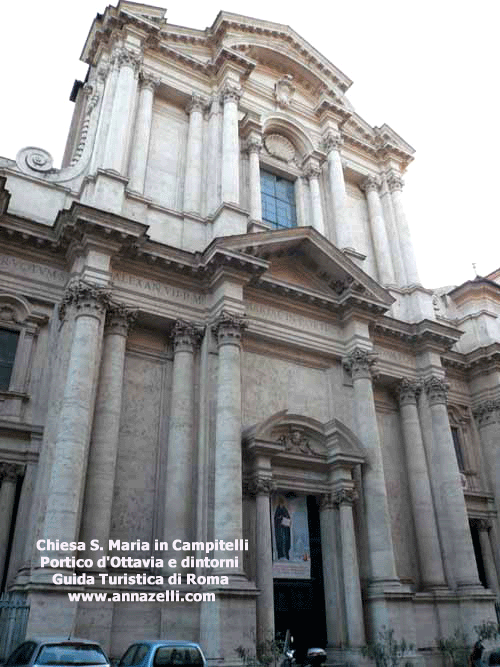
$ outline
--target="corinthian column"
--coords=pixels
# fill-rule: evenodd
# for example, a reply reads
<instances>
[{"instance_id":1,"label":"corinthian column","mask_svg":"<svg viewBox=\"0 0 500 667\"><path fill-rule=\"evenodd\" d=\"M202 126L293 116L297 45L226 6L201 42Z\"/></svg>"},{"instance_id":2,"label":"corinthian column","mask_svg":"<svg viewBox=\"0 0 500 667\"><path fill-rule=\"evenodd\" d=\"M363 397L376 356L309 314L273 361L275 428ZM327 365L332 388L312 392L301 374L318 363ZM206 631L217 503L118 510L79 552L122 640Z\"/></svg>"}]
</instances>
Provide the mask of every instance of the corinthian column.
<instances>
[{"instance_id":1,"label":"corinthian column","mask_svg":"<svg viewBox=\"0 0 500 667\"><path fill-rule=\"evenodd\" d=\"M500 441L500 399L492 400L490 399L483 402L474 409L473 412L478 427L482 449L486 464L491 491L493 492L497 513L500 518L500 448L498 444Z\"/></svg>"},{"instance_id":2,"label":"corinthian column","mask_svg":"<svg viewBox=\"0 0 500 667\"><path fill-rule=\"evenodd\" d=\"M100 373L95 409L95 416L89 452L85 498L83 509L81 532L81 538L88 546L91 539L97 539L107 555L111 523L111 518L117 456L122 398L126 341L129 327L135 315L120 305L110 307L106 315Z\"/></svg>"},{"instance_id":3,"label":"corinthian column","mask_svg":"<svg viewBox=\"0 0 500 667\"><path fill-rule=\"evenodd\" d=\"M339 588L340 578L337 557L337 538L335 524L335 507L334 496L331 492L321 496L320 515L321 546L325 605L325 615L328 646L339 647L345 643L347 633Z\"/></svg>"},{"instance_id":4,"label":"corinthian column","mask_svg":"<svg viewBox=\"0 0 500 667\"><path fill-rule=\"evenodd\" d=\"M324 140L324 149L327 154L328 166L328 174L333 216L334 226L336 238L336 245L341 249L354 247L352 232L347 218L346 195L346 191L342 164L341 159L340 150L343 144L343 140L341 136L329 131Z\"/></svg>"},{"instance_id":5,"label":"corinthian column","mask_svg":"<svg viewBox=\"0 0 500 667\"><path fill-rule=\"evenodd\" d=\"M499 586L499 579L496 568L489 535L489 531L491 530L491 521L484 519L475 519L474 521L478 530L480 545L486 579L487 587L498 597L500 591Z\"/></svg>"},{"instance_id":6,"label":"corinthian column","mask_svg":"<svg viewBox=\"0 0 500 667\"><path fill-rule=\"evenodd\" d=\"M312 221L312 225L320 234L325 235L325 229L321 201L321 197L319 183L319 179L321 171L318 161L309 157L304 168L304 175L309 181L311 197Z\"/></svg>"},{"instance_id":7,"label":"corinthian column","mask_svg":"<svg viewBox=\"0 0 500 667\"><path fill-rule=\"evenodd\" d=\"M120 174L124 173L131 118L134 105L137 86L137 73L140 62L140 55L125 48L118 48L114 54L118 68L118 74L107 135L104 159L104 167L115 171Z\"/></svg>"},{"instance_id":8,"label":"corinthian column","mask_svg":"<svg viewBox=\"0 0 500 667\"><path fill-rule=\"evenodd\" d=\"M398 388L400 411L407 465L409 486L415 526L420 570L423 588L433 588L446 586L437 526L435 518L434 507L417 407L417 396L421 388L421 384L403 378Z\"/></svg>"},{"instance_id":9,"label":"corinthian column","mask_svg":"<svg viewBox=\"0 0 500 667\"><path fill-rule=\"evenodd\" d=\"M448 385L440 378L433 376L426 380L424 384L430 409L434 442L432 466L431 470L436 479L442 505L446 518L444 525L451 543L451 552L448 556L458 587L479 586L477 569L465 503L464 495L449 423L447 408L447 397Z\"/></svg>"},{"instance_id":10,"label":"corinthian column","mask_svg":"<svg viewBox=\"0 0 500 667\"><path fill-rule=\"evenodd\" d=\"M201 210L202 159L203 137L203 112L207 104L207 100L203 97L193 93L186 110L189 115L189 120L186 155L186 166L184 188L184 211L193 213L200 214Z\"/></svg>"},{"instance_id":11,"label":"corinthian column","mask_svg":"<svg viewBox=\"0 0 500 667\"><path fill-rule=\"evenodd\" d=\"M248 490L256 499L256 584L261 593L257 598L257 645L267 640L269 636L274 637L274 605L272 559L272 546L270 516L270 493L274 490L275 486L272 480L263 476L259 476L250 481Z\"/></svg>"},{"instance_id":12,"label":"corinthian column","mask_svg":"<svg viewBox=\"0 0 500 667\"><path fill-rule=\"evenodd\" d=\"M250 200L250 220L262 221L262 203L260 177L260 165L259 156L262 145L262 140L260 136L253 132L247 141L247 150L249 157L249 178Z\"/></svg>"},{"instance_id":13,"label":"corinthian column","mask_svg":"<svg viewBox=\"0 0 500 667\"><path fill-rule=\"evenodd\" d=\"M238 103L242 93L241 88L236 84L227 80L222 89L223 111L222 146L222 202L239 204L239 162L240 158L239 151L238 112Z\"/></svg>"},{"instance_id":14,"label":"corinthian column","mask_svg":"<svg viewBox=\"0 0 500 667\"><path fill-rule=\"evenodd\" d=\"M396 222L398 229L400 243L400 247L406 275L406 279L407 285L415 285L420 283L414 250L410 232L403 206L402 195L403 180L399 175L392 173L388 175L387 182L391 195Z\"/></svg>"},{"instance_id":15,"label":"corinthian column","mask_svg":"<svg viewBox=\"0 0 500 667\"><path fill-rule=\"evenodd\" d=\"M201 337L201 331L188 323L176 321L173 332L174 357L168 439L167 465L165 486L166 492L164 539L169 542L176 538L188 541L192 537L193 521L190 489L192 485L194 430L194 354Z\"/></svg>"},{"instance_id":16,"label":"corinthian column","mask_svg":"<svg viewBox=\"0 0 500 667\"><path fill-rule=\"evenodd\" d=\"M394 584L399 582L396 572L391 526L384 473L381 447L374 401L371 370L375 360L375 354L357 347L344 361L344 366L352 375L354 392L356 433L364 445L368 458L368 464L363 471L363 488L365 501L367 532L372 584Z\"/></svg>"},{"instance_id":17,"label":"corinthian column","mask_svg":"<svg viewBox=\"0 0 500 667\"><path fill-rule=\"evenodd\" d=\"M395 278L390 249L389 242L378 191L379 185L376 179L371 176L367 176L362 183L362 188L366 194L370 222L375 249L375 253L378 270L379 279L383 285L395 285Z\"/></svg>"},{"instance_id":18,"label":"corinthian column","mask_svg":"<svg viewBox=\"0 0 500 667\"><path fill-rule=\"evenodd\" d=\"M55 438L53 459L45 518L45 525L42 534L45 539L67 541L75 541L79 533L79 515L86 469L88 448L93 414L102 329L105 310L109 303L109 295L104 289L82 282L77 282L67 288L63 298L62 315L70 308L74 318L74 332L69 354L69 359L58 419L57 434ZM69 554L54 552L54 557L61 557Z\"/></svg>"},{"instance_id":19,"label":"corinthian column","mask_svg":"<svg viewBox=\"0 0 500 667\"><path fill-rule=\"evenodd\" d=\"M364 645L365 639L362 602L356 542L352 510L352 506L356 496L354 489L350 488L343 488L335 491L333 499L339 509L340 531L342 553L343 581L346 616L347 637L349 646L358 647Z\"/></svg>"},{"instance_id":20,"label":"corinthian column","mask_svg":"<svg viewBox=\"0 0 500 667\"><path fill-rule=\"evenodd\" d=\"M144 190L150 139L153 109L154 93L160 82L150 74L142 71L139 76L140 88L138 105L129 171L129 190L143 194Z\"/></svg>"},{"instance_id":21,"label":"corinthian column","mask_svg":"<svg viewBox=\"0 0 500 667\"><path fill-rule=\"evenodd\" d=\"M232 540L242 537L242 488L241 433L241 342L242 332L246 324L242 318L223 312L211 329L217 337L218 351L217 401L215 445L215 497L214 520L214 537L223 540Z\"/></svg>"},{"instance_id":22,"label":"corinthian column","mask_svg":"<svg viewBox=\"0 0 500 667\"><path fill-rule=\"evenodd\" d=\"M0 566L0 582L2 582L5 572L10 531L12 526L17 480L21 471L20 466L10 463L0 463Z\"/></svg>"}]
</instances>

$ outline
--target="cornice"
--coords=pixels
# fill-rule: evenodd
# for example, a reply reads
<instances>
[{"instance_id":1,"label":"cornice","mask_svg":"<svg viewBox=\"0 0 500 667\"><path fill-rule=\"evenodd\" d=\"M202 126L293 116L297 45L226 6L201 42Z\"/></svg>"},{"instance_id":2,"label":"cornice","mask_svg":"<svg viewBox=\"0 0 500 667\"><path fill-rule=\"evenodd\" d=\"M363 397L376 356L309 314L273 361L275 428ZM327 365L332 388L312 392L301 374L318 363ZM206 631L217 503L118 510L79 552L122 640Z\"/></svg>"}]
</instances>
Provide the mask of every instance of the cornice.
<instances>
[{"instance_id":1,"label":"cornice","mask_svg":"<svg viewBox=\"0 0 500 667\"><path fill-rule=\"evenodd\" d=\"M414 349L424 348L431 346L442 352L449 350L461 337L462 332L454 327L446 325L430 320L423 320L417 323L408 323L385 316L378 319L372 328L373 333L383 338L396 339L409 345Z\"/></svg>"}]
</instances>

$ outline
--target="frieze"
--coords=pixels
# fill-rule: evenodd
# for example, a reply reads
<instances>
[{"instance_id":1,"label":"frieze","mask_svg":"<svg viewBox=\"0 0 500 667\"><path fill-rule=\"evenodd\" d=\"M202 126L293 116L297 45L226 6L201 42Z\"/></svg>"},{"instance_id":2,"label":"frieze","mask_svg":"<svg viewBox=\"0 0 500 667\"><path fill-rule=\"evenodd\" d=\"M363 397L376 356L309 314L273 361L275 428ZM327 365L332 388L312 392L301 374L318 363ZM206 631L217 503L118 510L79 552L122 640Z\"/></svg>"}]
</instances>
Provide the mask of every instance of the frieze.
<instances>
[{"instance_id":1,"label":"frieze","mask_svg":"<svg viewBox=\"0 0 500 667\"><path fill-rule=\"evenodd\" d=\"M113 283L128 286L140 290L141 292L148 293L154 296L179 302L183 302L195 305L204 305L206 302L206 296L202 294L198 294L185 289L167 285L158 281L146 278L141 278L122 272L115 272L113 275Z\"/></svg>"},{"instance_id":2,"label":"frieze","mask_svg":"<svg viewBox=\"0 0 500 667\"><path fill-rule=\"evenodd\" d=\"M338 328L327 322L317 320L294 313L276 308L254 303L249 303L247 309L249 315L257 315L277 323L284 323L302 330L305 329L311 331L333 336L338 334Z\"/></svg>"},{"instance_id":3,"label":"frieze","mask_svg":"<svg viewBox=\"0 0 500 667\"><path fill-rule=\"evenodd\" d=\"M7 255L0 255L0 270L4 269L11 273L21 274L22 275L31 274L36 277L42 278L51 283L56 283L62 285L66 284L67 280L67 272L53 268L49 266Z\"/></svg>"}]
</instances>

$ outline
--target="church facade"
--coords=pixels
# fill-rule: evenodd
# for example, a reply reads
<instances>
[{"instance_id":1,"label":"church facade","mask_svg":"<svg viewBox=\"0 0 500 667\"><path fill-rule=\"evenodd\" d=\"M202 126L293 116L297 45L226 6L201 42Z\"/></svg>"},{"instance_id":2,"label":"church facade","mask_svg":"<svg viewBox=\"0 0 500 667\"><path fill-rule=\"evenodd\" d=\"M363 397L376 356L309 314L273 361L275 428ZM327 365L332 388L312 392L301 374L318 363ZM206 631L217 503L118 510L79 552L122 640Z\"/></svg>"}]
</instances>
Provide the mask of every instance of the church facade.
<instances>
[{"instance_id":1,"label":"church facade","mask_svg":"<svg viewBox=\"0 0 500 667\"><path fill-rule=\"evenodd\" d=\"M289 27L222 11L205 31L168 24L161 9L122 0L94 19L82 55L89 75L73 87L74 114L62 167L55 169L47 151L28 146L13 159L0 158L0 373L0 574L3 590L24 594L29 605L27 635L74 635L97 639L116 658L134 639L163 638L199 640L211 663L238 664L237 647L254 648L289 630L326 646L331 662L346 660L386 627L415 645L412 661L438 664L437 640L495 618L499 592L500 432L500 279L497 272L453 288L430 290L421 285L403 203L402 178L414 151L390 126L371 127L345 97L352 81ZM71 601L72 592L105 596Z\"/></svg>"}]
</instances>

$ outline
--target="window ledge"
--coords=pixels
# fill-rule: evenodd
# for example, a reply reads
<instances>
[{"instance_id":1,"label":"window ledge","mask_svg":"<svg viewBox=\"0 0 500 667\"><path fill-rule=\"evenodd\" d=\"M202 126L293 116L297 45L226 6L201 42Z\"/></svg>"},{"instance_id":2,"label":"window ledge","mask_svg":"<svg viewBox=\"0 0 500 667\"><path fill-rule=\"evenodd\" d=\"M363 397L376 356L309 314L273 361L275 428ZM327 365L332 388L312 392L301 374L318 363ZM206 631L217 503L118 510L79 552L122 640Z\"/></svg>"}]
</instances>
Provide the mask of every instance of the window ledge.
<instances>
[{"instance_id":1,"label":"window ledge","mask_svg":"<svg viewBox=\"0 0 500 667\"><path fill-rule=\"evenodd\" d=\"M30 397L29 394L23 393L25 392L12 391L0 390L0 401L11 399L19 399L23 401L28 401Z\"/></svg>"}]
</instances>

